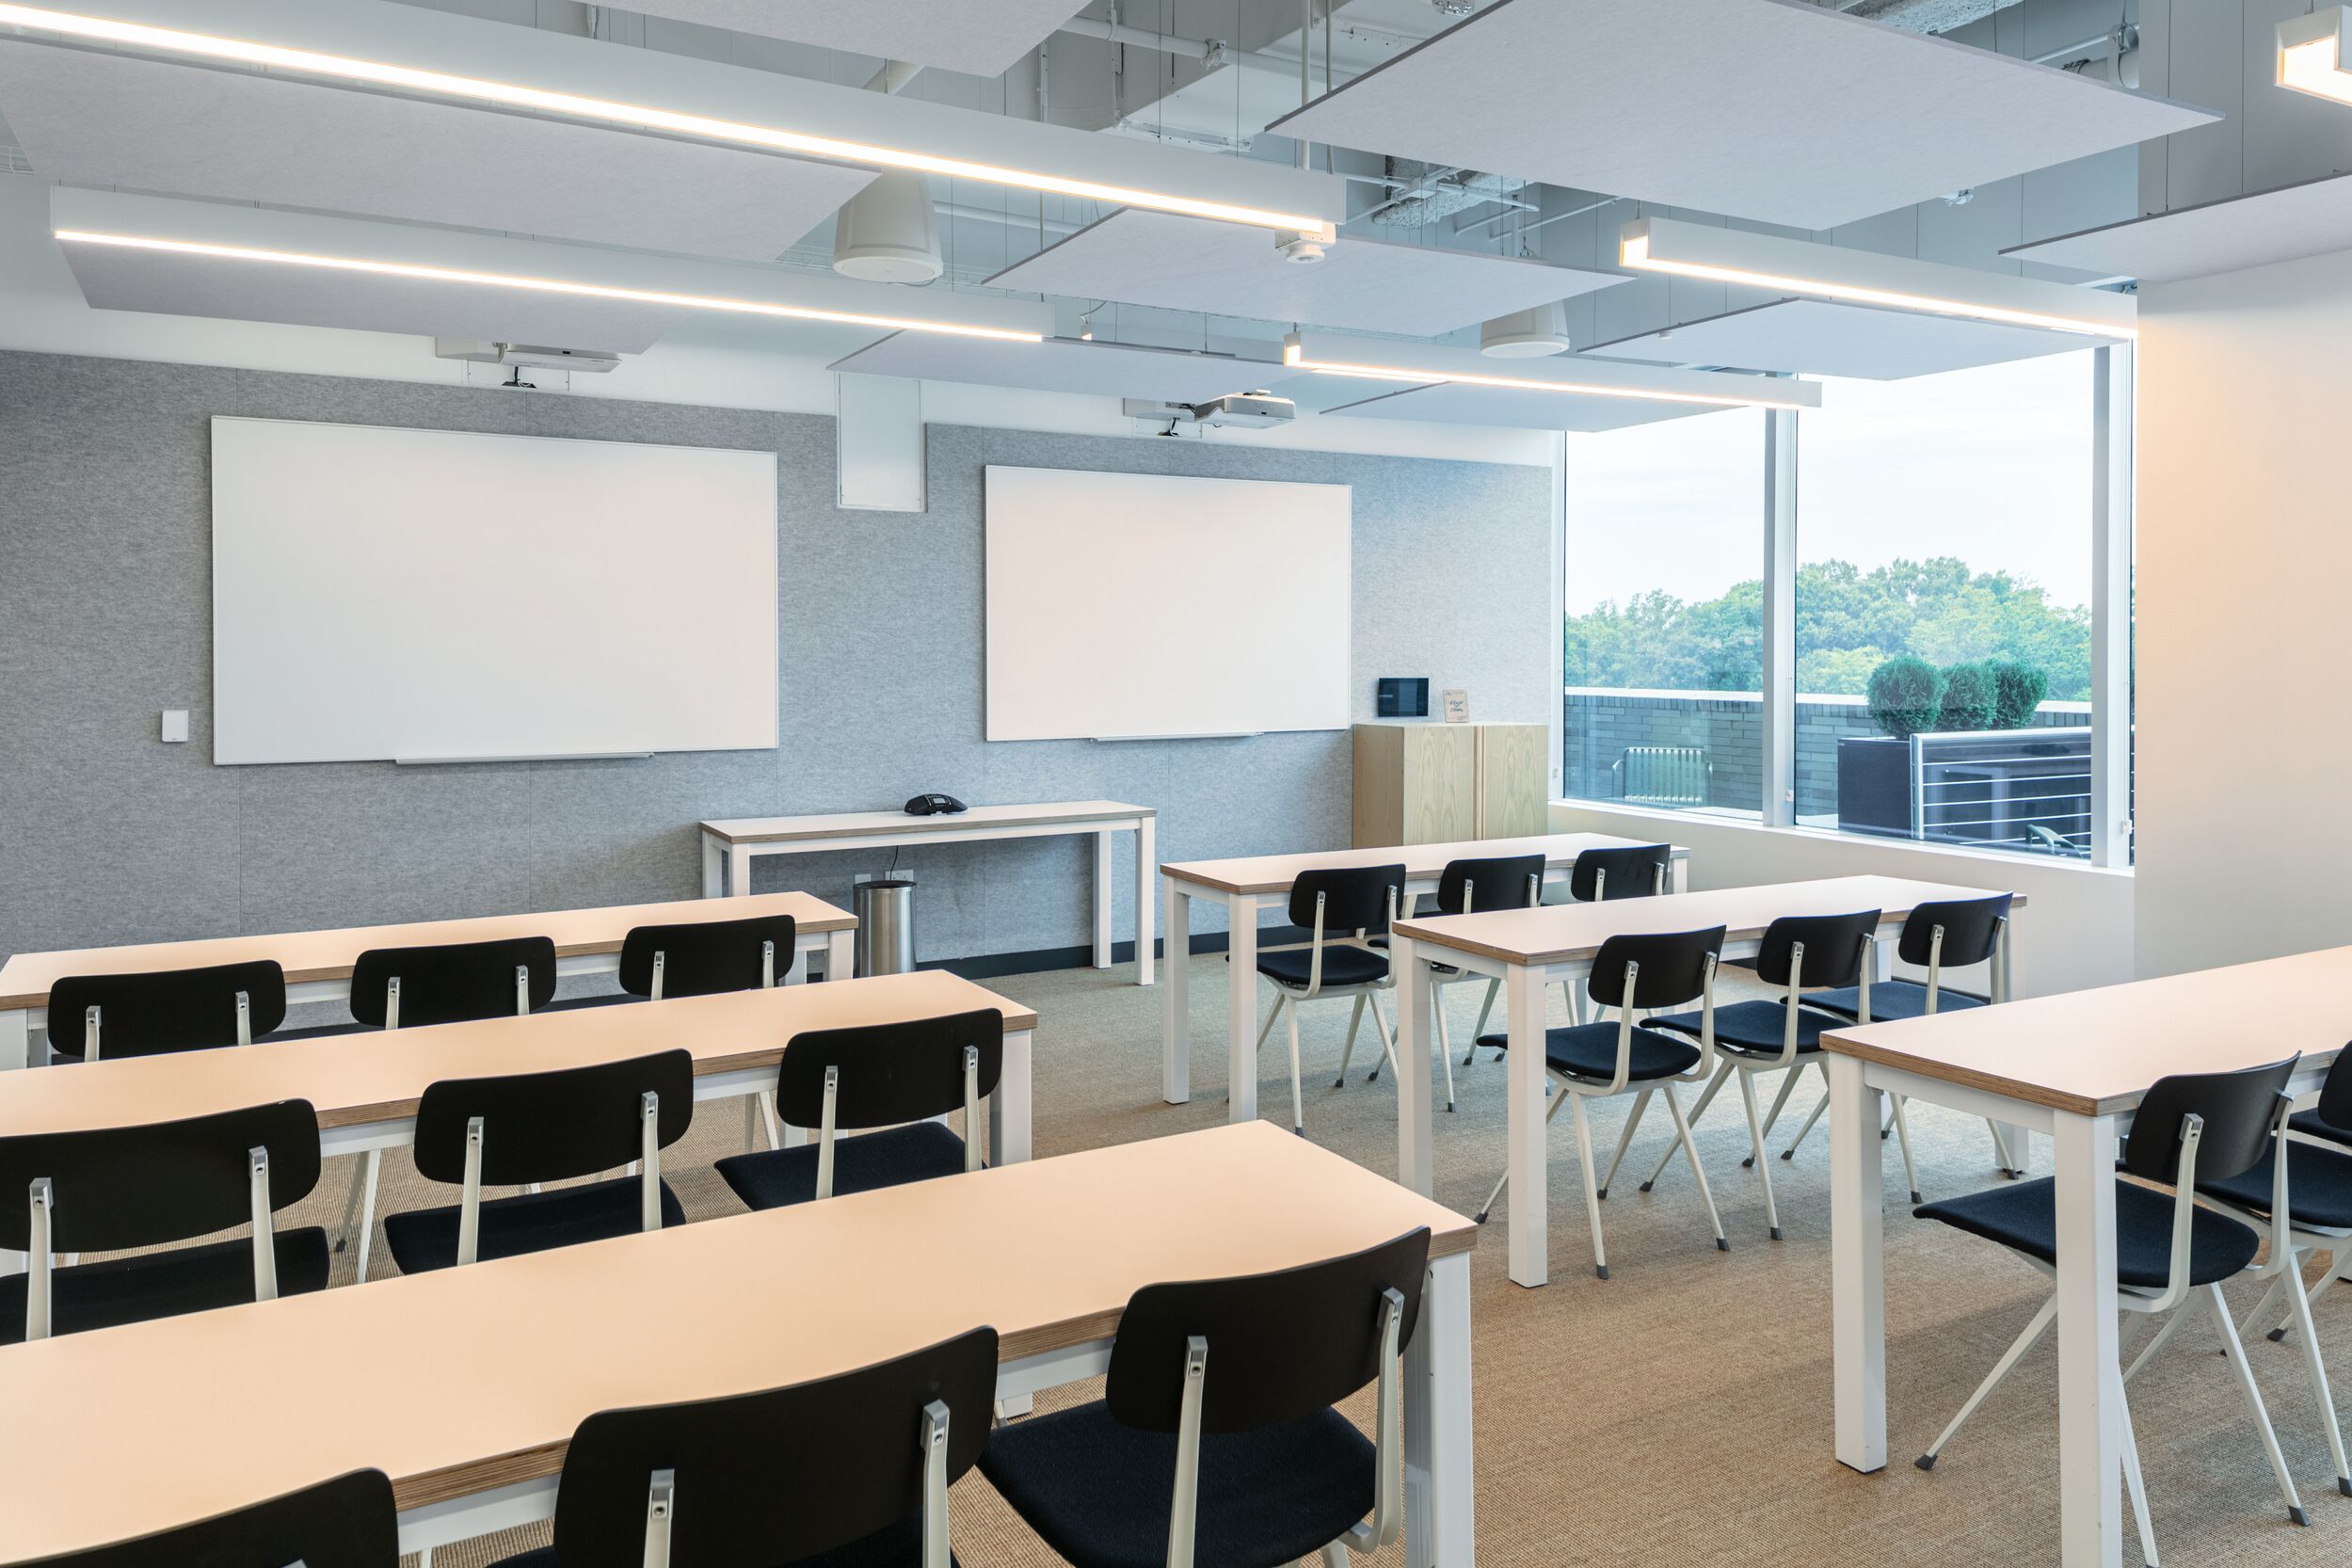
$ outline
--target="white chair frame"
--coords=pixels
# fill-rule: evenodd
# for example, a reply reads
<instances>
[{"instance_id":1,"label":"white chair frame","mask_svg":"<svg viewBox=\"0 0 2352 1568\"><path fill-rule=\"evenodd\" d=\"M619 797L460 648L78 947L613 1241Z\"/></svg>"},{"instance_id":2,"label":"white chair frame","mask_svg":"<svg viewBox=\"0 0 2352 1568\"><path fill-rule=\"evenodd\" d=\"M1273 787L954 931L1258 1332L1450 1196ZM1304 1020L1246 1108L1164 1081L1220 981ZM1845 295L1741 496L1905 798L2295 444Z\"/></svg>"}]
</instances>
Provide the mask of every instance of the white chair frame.
<instances>
[{"instance_id":1,"label":"white chair frame","mask_svg":"<svg viewBox=\"0 0 2352 1568\"><path fill-rule=\"evenodd\" d=\"M1311 932L1308 983L1301 988L1266 976L1277 994L1256 1041L1256 1050L1261 1052L1276 1023L1288 1016L1290 1073L1294 1133L1304 1136L1297 1006L1317 998L1352 999L1355 1003L1335 1087L1343 1087L1368 1001L1387 1064L1395 1067L1394 1037L1377 1001L1380 994L1394 990L1398 980L1391 953L1389 971L1374 980L1345 985L1324 986L1322 980L1323 953L1335 940L1376 953L1360 931L1346 938L1326 938L1324 895L1318 893ZM1392 927L1398 915L1396 888L1388 889L1386 916ZM1448 1071L1448 1099L1452 1095Z\"/></svg>"}]
</instances>

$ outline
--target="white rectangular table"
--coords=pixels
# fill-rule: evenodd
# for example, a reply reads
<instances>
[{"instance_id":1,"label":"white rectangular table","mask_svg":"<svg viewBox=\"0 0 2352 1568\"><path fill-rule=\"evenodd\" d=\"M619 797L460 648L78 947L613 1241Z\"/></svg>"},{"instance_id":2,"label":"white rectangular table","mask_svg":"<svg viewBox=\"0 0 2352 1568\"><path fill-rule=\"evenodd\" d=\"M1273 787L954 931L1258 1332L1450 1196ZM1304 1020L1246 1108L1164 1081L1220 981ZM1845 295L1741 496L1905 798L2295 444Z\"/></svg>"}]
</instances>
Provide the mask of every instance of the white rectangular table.
<instances>
[{"instance_id":1,"label":"white rectangular table","mask_svg":"<svg viewBox=\"0 0 2352 1568\"><path fill-rule=\"evenodd\" d=\"M616 972L625 936L638 925L702 922L784 914L796 920L795 950L786 982L806 981L808 953L825 952L828 975L847 975L856 920L851 914L802 892L765 895L746 905L717 906L699 900L15 954L0 969L0 1071L46 1060L30 1046L46 1024L48 992L56 980L69 976L156 971L263 960L277 961L284 969L289 1004L348 999L351 972L360 953L375 949L547 936L555 944L559 977Z\"/></svg>"},{"instance_id":2,"label":"white rectangular table","mask_svg":"<svg viewBox=\"0 0 2352 1568\"><path fill-rule=\"evenodd\" d=\"M1406 865L1406 904L1436 890L1442 871L1450 860L1541 854L1546 858L1545 884L1564 882L1577 856L1588 849L1632 847L1646 841L1597 834L1575 833L1389 847L1372 847L1171 863L1160 867L1166 905L1164 923L1171 963L1163 999L1163 1099L1172 1105L1189 1101L1191 1086L1189 970L1191 910L1194 899L1213 900L1226 908L1229 936L1227 1046L1230 1122L1256 1120L1256 964L1260 918L1270 907L1281 915L1290 888L1304 871ZM1670 886L1678 892L1686 884L1688 850L1675 847Z\"/></svg>"},{"instance_id":3,"label":"white rectangular table","mask_svg":"<svg viewBox=\"0 0 2352 1568\"><path fill-rule=\"evenodd\" d=\"M1506 1166L1510 1174L1510 1275L1520 1286L1540 1287L1548 1282L1547 1153L1544 986L1565 982L1578 997L1601 945L1611 936L1727 927L1723 954L1732 958L1752 956L1774 918L1880 910L1878 961L1884 970L1887 941L1898 934L1905 916L1920 903L1983 896L1983 889L1879 876L1858 876L1625 900L1398 921L1391 937L1392 963L1399 977L1399 1154L1400 1181L1425 1194L1432 1190L1433 1171L1430 1042L1433 1002L1427 964L1432 960L1501 981L1508 1022Z\"/></svg>"},{"instance_id":4,"label":"white rectangular table","mask_svg":"<svg viewBox=\"0 0 2352 1568\"><path fill-rule=\"evenodd\" d=\"M1112 964L1112 835L1126 831L1137 834L1135 945L1139 985L1154 984L1154 918L1151 896L1156 821L1155 808L1122 802L1096 800L1019 805L975 806L961 813L917 816L892 811L717 820L700 824L703 892L708 898L748 895L754 859L789 855L1066 835L1092 835L1095 840L1094 872L1093 968L1109 968Z\"/></svg>"},{"instance_id":5,"label":"white rectangular table","mask_svg":"<svg viewBox=\"0 0 2352 1568\"><path fill-rule=\"evenodd\" d=\"M2120 1498L2122 1418L2115 1206L2117 1143L2148 1088L2166 1075L2239 1070L2302 1053L2290 1093L2312 1093L2347 1038L2346 997L2352 996L2352 946L2301 955L1825 1033L1832 1085L1834 1422L1836 1458L1859 1472L1886 1466L1884 1224L1879 1096L1891 1093L2049 1133L2053 1140L2056 1195L2061 1560L2066 1568L2120 1568L2124 1535ZM1924 1433L1949 1413L1919 1412ZM1959 1387L1981 1373L1969 1366Z\"/></svg>"}]
</instances>

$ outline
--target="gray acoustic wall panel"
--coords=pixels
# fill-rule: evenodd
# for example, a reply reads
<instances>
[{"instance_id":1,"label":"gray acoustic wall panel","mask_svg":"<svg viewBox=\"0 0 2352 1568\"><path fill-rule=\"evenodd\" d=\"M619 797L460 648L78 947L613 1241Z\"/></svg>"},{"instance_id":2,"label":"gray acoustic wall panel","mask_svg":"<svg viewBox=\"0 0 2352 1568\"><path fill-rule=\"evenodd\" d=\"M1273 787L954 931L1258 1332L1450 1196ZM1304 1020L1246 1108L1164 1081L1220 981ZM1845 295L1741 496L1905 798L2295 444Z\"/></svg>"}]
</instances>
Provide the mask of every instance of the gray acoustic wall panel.
<instances>
[{"instance_id":1,"label":"gray acoustic wall panel","mask_svg":"<svg viewBox=\"0 0 2352 1568\"><path fill-rule=\"evenodd\" d=\"M1626 4L1622 0L1494 0L1471 17L1273 123L1275 133L1815 231L2214 121L2214 114L2008 56L1850 17L1807 0L1675 0L1671 4Z\"/></svg>"},{"instance_id":2,"label":"gray acoustic wall panel","mask_svg":"<svg viewBox=\"0 0 2352 1568\"><path fill-rule=\"evenodd\" d=\"M1083 8L1080 0L631 0L627 10L993 78L1002 73Z\"/></svg>"},{"instance_id":3,"label":"gray acoustic wall panel","mask_svg":"<svg viewBox=\"0 0 2352 1568\"><path fill-rule=\"evenodd\" d=\"M872 172L739 150L264 76L28 43L0 41L0 104L38 174L62 183L178 194L428 222L730 260L773 261L867 184Z\"/></svg>"},{"instance_id":4,"label":"gray acoustic wall panel","mask_svg":"<svg viewBox=\"0 0 2352 1568\"><path fill-rule=\"evenodd\" d=\"M1316 264L1303 264L1283 261L1266 230L1126 207L989 279L990 285L1017 292L1096 298L1190 312L1415 336L1438 336L1477 323L1630 280L1629 276L1432 245L1412 245L1346 234Z\"/></svg>"},{"instance_id":5,"label":"gray acoustic wall panel","mask_svg":"<svg viewBox=\"0 0 2352 1568\"><path fill-rule=\"evenodd\" d=\"M929 429L930 511L920 515L838 511L829 418L56 356L0 355L0 732L12 738L0 754L0 952L691 897L700 885L695 823L706 817L881 808L934 788L977 802L1119 796L1159 808L1160 855L1179 858L1345 845L1350 839L1350 743L1344 731L1195 742L987 744L983 741L983 470L996 464L1348 483L1353 490L1357 717L1369 718L1374 677L1406 672L1469 688L1480 717L1541 721L1557 698L1557 633L1548 629L1549 471L1538 468L941 426ZM781 746L776 751L433 768L344 764L222 769L210 765L208 419L218 413L776 451L778 460ZM1089 941L1091 848L1076 839L910 850L923 958L1072 948ZM762 863L760 888L794 886L846 904L852 872L883 868L888 856L835 855ZM160 745L155 714L167 706L195 711L193 744ZM1115 872L1120 930L1131 920L1132 861L1123 847ZM1182 659L1178 648L1104 649L1105 659Z\"/></svg>"},{"instance_id":6,"label":"gray acoustic wall panel","mask_svg":"<svg viewBox=\"0 0 2352 1568\"><path fill-rule=\"evenodd\" d=\"M1681 324L1582 349L1592 356L1659 363L1878 379L1896 379L2107 345L2112 340L1946 316L1882 310L1822 300L1788 299Z\"/></svg>"}]
</instances>

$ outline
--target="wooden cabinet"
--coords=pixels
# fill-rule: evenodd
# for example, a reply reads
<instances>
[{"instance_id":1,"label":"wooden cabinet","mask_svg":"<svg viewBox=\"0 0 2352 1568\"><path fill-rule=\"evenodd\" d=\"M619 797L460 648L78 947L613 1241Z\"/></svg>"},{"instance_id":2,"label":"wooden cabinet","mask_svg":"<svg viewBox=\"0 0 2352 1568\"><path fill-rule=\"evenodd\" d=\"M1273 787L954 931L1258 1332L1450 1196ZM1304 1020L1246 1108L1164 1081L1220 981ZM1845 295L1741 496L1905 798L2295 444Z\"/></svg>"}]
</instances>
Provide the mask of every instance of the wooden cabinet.
<instances>
[{"instance_id":1,"label":"wooden cabinet","mask_svg":"<svg viewBox=\"0 0 2352 1568\"><path fill-rule=\"evenodd\" d=\"M1353 843L1359 846L1402 845L1540 834L1545 830L1548 728L1542 724L1362 723L1353 727Z\"/></svg>"}]
</instances>

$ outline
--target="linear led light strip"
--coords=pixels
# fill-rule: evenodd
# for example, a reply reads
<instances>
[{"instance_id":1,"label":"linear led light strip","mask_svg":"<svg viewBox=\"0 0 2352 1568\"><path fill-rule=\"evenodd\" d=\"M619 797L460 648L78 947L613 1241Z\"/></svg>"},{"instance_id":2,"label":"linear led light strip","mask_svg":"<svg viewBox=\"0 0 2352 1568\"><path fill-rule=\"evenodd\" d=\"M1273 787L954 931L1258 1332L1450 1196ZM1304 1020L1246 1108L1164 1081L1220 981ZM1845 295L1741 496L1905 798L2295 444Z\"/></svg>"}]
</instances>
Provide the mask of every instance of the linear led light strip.
<instances>
[{"instance_id":1,"label":"linear led light strip","mask_svg":"<svg viewBox=\"0 0 2352 1568\"><path fill-rule=\"evenodd\" d=\"M2345 7L2324 7L2311 13L2280 22L2276 28L2279 50L2278 82L2285 88L2341 103L2352 104L2352 76L2344 72L2343 39L2348 15Z\"/></svg>"},{"instance_id":2,"label":"linear led light strip","mask_svg":"<svg viewBox=\"0 0 2352 1568\"><path fill-rule=\"evenodd\" d=\"M1812 404L1760 395L1719 394L1656 390L1636 386L1525 378L1473 373L1445 373L1361 362L1307 359L1301 344L1294 339L1286 342L1283 364L1287 367L1321 375L1398 382L1420 386L1449 384L1733 408L1803 408Z\"/></svg>"},{"instance_id":3,"label":"linear led light strip","mask_svg":"<svg viewBox=\"0 0 2352 1568\"><path fill-rule=\"evenodd\" d=\"M2135 328L1983 303L1905 293L1821 279L1760 271L1716 264L1663 259L1652 255L1648 235L1637 234L1621 239L1621 264L1627 268L1756 287L1780 292L1921 312L1965 317L2024 327L2115 339L2135 338Z\"/></svg>"},{"instance_id":4,"label":"linear led light strip","mask_svg":"<svg viewBox=\"0 0 2352 1568\"><path fill-rule=\"evenodd\" d=\"M53 233L61 242L169 252L228 260L248 261L661 305L1033 344L1043 341L1040 333L964 324L802 307L764 301L691 295L424 264L387 262L72 229L57 229Z\"/></svg>"},{"instance_id":5,"label":"linear led light strip","mask_svg":"<svg viewBox=\"0 0 2352 1568\"><path fill-rule=\"evenodd\" d=\"M368 60L12 4L0 4L0 24L16 24L56 34L477 101L871 166L904 169L1327 237L1332 227L1320 218L1135 189L669 110Z\"/></svg>"}]
</instances>

